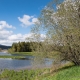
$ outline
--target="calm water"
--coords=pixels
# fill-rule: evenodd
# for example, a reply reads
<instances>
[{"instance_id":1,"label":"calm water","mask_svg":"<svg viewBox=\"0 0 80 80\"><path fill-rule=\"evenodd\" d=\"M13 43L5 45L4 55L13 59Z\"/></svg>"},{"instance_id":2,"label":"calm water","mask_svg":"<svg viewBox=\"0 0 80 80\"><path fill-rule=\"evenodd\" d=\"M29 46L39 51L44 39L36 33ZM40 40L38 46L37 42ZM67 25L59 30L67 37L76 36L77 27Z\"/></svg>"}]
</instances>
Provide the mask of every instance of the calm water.
<instances>
[{"instance_id":1,"label":"calm water","mask_svg":"<svg viewBox=\"0 0 80 80\"><path fill-rule=\"evenodd\" d=\"M0 52L0 55L12 55L5 52Z\"/></svg>"},{"instance_id":2,"label":"calm water","mask_svg":"<svg viewBox=\"0 0 80 80\"><path fill-rule=\"evenodd\" d=\"M16 59L12 59L8 58L9 59L5 58L6 59L0 58L0 69L27 69L25 68L30 69L34 67L40 67L38 68L43 67L50 67L52 64L52 60L46 58L44 63L43 64L39 64L35 65L31 63L34 61L30 59L28 60L22 60L18 59L20 60ZM0 55L11 55L11 54L0 52ZM25 56L28 58L34 57L32 56Z\"/></svg>"}]
</instances>

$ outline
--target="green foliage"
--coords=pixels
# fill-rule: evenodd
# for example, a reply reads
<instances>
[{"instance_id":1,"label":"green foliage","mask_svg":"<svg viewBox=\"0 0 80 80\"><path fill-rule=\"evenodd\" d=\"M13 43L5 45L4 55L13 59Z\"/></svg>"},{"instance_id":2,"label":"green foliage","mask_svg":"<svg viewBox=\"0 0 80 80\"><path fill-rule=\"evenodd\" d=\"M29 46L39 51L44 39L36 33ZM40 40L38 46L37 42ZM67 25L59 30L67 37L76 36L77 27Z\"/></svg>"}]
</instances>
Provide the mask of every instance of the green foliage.
<instances>
[{"instance_id":1,"label":"green foliage","mask_svg":"<svg viewBox=\"0 0 80 80\"><path fill-rule=\"evenodd\" d=\"M45 78L45 77L42 79L40 80L80 80L80 67L76 66L78 67L73 67L65 69L62 70L58 72L52 76L49 75L49 76Z\"/></svg>"},{"instance_id":2,"label":"green foliage","mask_svg":"<svg viewBox=\"0 0 80 80\"><path fill-rule=\"evenodd\" d=\"M2 73L0 75L0 79L3 79L8 80L6 79L11 80L36 80L36 78L42 74L45 70L46 69L42 70L36 70L38 69L34 70L23 70L17 71L4 69L6 70L2 71Z\"/></svg>"},{"instance_id":3,"label":"green foliage","mask_svg":"<svg viewBox=\"0 0 80 80\"><path fill-rule=\"evenodd\" d=\"M78 66L75 66L71 67L63 68L54 74L55 73L49 73L50 71L50 69L42 69L28 70L18 70L20 71L8 70L6 69L1 72L0 77L1 80L80 80L80 67Z\"/></svg>"},{"instance_id":4,"label":"green foliage","mask_svg":"<svg viewBox=\"0 0 80 80\"><path fill-rule=\"evenodd\" d=\"M31 50L32 52L31 47L29 42L21 42L17 43L13 43L12 46L8 51L11 52L31 52Z\"/></svg>"},{"instance_id":5,"label":"green foliage","mask_svg":"<svg viewBox=\"0 0 80 80\"><path fill-rule=\"evenodd\" d=\"M36 51L37 47L42 45L41 41L40 43L38 42L19 42L17 43L13 43L11 48L7 50L9 51L8 52L12 53L15 52L29 52Z\"/></svg>"}]
</instances>

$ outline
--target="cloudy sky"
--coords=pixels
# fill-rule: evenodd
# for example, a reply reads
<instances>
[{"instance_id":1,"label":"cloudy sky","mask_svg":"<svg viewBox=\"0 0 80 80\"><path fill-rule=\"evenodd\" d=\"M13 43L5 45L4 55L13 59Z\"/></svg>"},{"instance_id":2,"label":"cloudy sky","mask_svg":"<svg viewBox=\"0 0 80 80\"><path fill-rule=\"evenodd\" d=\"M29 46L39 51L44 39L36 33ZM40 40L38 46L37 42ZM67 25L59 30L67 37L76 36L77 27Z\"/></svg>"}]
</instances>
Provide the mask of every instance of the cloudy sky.
<instances>
[{"instance_id":1,"label":"cloudy sky","mask_svg":"<svg viewBox=\"0 0 80 80\"><path fill-rule=\"evenodd\" d=\"M13 42L24 41L26 37L30 37L31 35L31 31L30 33L31 28L37 20L38 15L39 17L40 12L48 3L49 2L51 1L49 0L0 0L0 44L7 45L11 45ZM42 36L44 36L43 34Z\"/></svg>"}]
</instances>

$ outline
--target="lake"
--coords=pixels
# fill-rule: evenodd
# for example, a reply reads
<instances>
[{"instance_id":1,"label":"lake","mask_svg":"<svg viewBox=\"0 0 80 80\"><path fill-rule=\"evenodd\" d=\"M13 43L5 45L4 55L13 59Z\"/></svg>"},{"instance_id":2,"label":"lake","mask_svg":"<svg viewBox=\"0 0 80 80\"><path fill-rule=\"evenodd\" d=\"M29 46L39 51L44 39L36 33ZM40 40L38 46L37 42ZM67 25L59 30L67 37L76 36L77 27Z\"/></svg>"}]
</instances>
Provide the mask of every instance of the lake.
<instances>
[{"instance_id":1,"label":"lake","mask_svg":"<svg viewBox=\"0 0 80 80\"><path fill-rule=\"evenodd\" d=\"M15 69L13 70L20 69L26 69L39 68L51 67L52 63L52 60L47 58L45 59L44 63L40 64L39 62L36 66L36 63L35 65L31 63L33 63L33 60L31 58L33 58L33 56L26 56L25 57L30 59L23 59L25 60L17 59L6 58L4 59L5 58L0 58L0 69ZM7 53L2 52L0 52L0 55L10 55L8 56L12 55ZM14 56L14 55L13 54L13 56ZM18 55L17 54L17 56L18 56Z\"/></svg>"}]
</instances>

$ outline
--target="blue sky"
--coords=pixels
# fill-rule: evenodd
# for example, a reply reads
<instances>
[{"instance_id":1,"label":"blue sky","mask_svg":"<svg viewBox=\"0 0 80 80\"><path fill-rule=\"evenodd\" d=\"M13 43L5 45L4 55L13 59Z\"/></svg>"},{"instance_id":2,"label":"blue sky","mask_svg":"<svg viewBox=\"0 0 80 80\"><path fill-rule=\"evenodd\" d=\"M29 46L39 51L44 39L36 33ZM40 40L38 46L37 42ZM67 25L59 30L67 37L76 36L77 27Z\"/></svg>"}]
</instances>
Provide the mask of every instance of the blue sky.
<instances>
[{"instance_id":1,"label":"blue sky","mask_svg":"<svg viewBox=\"0 0 80 80\"><path fill-rule=\"evenodd\" d=\"M24 41L27 36L29 36L27 37L31 36L30 29L31 31L31 28L37 20L37 18L39 15L41 11L50 1L51 0L0 0L0 44L9 45L11 45L13 42Z\"/></svg>"}]
</instances>

